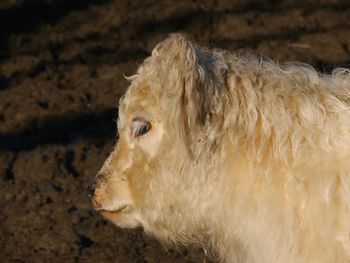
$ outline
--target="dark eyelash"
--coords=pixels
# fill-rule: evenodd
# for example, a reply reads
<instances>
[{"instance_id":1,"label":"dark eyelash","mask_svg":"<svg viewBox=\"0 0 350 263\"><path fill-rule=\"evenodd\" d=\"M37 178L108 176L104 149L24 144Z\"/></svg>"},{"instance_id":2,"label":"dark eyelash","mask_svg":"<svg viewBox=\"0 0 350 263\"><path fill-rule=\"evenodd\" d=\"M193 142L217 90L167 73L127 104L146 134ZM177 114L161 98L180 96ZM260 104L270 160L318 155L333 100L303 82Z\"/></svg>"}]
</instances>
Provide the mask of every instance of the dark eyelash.
<instances>
[{"instance_id":1,"label":"dark eyelash","mask_svg":"<svg viewBox=\"0 0 350 263\"><path fill-rule=\"evenodd\" d=\"M135 118L132 123L132 131L133 137L137 137L145 135L151 128L151 123L144 120L143 119Z\"/></svg>"}]
</instances>

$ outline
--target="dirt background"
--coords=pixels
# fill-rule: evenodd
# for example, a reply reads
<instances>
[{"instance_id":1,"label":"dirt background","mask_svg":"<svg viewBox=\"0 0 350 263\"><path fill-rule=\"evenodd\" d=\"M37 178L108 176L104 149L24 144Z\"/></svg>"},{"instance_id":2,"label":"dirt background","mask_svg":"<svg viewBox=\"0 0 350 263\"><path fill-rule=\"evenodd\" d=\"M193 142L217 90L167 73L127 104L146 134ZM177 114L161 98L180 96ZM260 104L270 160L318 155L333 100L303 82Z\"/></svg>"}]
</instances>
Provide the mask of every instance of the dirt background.
<instances>
[{"instance_id":1,"label":"dirt background","mask_svg":"<svg viewBox=\"0 0 350 263\"><path fill-rule=\"evenodd\" d=\"M81 0L1 0L0 8L0 262L204 262L204 252L196 248L166 251L157 241L145 236L140 230L122 230L113 226L92 210L86 192L87 183L97 172L116 141L117 101L128 85L122 74L130 75L150 52L156 43L166 37L170 32L181 31L190 35L201 44L234 50L243 49L280 61L296 60L313 64L320 72L329 72L337 65L350 65L350 0L271 0L267 1L239 0L190 1L180 0L173 1Z\"/></svg>"}]
</instances>

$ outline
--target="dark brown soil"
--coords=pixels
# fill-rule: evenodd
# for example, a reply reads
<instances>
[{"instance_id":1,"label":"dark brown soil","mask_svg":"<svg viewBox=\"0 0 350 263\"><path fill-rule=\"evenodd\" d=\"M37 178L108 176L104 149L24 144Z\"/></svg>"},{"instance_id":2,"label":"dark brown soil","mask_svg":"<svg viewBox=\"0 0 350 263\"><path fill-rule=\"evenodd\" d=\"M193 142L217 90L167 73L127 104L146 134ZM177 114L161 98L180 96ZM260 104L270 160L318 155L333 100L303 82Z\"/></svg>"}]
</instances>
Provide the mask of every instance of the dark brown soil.
<instances>
[{"instance_id":1,"label":"dark brown soil","mask_svg":"<svg viewBox=\"0 0 350 263\"><path fill-rule=\"evenodd\" d=\"M235 0L192 1L182 0L170 1L86 0L3 0L0 4L0 207L0 262L204 262L204 252L199 249L166 250L156 241L147 237L140 231L122 230L115 227L93 211L86 195L87 183L99 169L116 141L115 120L117 116L116 104L128 85L122 74L130 75L150 52L156 43L166 37L170 32L181 31L190 35L201 44L234 50L243 49L280 61L297 60L313 64L320 72L329 72L337 65L350 66L350 1L346 0Z\"/></svg>"}]
</instances>

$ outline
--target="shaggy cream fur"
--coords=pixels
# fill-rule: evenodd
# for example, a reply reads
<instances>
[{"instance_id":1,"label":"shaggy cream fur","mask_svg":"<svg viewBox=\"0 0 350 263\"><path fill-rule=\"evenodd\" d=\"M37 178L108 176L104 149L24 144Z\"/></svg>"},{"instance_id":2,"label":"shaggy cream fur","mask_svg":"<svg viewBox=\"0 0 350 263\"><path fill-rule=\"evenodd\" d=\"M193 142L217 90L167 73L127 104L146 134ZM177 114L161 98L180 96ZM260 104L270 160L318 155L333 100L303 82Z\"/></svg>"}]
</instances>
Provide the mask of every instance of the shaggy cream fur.
<instances>
[{"instance_id":1,"label":"shaggy cream fur","mask_svg":"<svg viewBox=\"0 0 350 263\"><path fill-rule=\"evenodd\" d=\"M130 77L131 84L127 92L120 102L118 126L120 137L118 143L95 180L98 181L93 201L95 208L117 225L124 227L142 226L144 230L168 244L195 244L210 249L221 262L256 262L265 263L278 262L319 263L350 262L350 71L346 69L335 69L332 75L320 75L308 65L295 63L280 65L250 56L240 56L220 50L204 50L177 33L155 46L151 56L144 61L135 75Z\"/></svg>"}]
</instances>

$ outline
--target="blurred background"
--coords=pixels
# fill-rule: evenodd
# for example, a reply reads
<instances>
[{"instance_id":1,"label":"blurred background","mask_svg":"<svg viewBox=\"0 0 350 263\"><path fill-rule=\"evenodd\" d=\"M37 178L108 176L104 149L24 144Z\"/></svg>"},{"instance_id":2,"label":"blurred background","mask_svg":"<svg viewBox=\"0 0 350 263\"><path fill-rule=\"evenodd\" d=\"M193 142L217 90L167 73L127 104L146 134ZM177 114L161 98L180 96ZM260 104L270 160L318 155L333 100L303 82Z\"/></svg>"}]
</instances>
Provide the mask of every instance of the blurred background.
<instances>
[{"instance_id":1,"label":"blurred background","mask_svg":"<svg viewBox=\"0 0 350 263\"><path fill-rule=\"evenodd\" d=\"M123 76L133 73L156 44L172 32L184 32L202 45L228 49L233 51L242 49L278 61L297 60L311 64L322 73L330 73L335 66L350 66L350 0L213 0L208 1L184 0L169 1L90 0L0 0L0 9L0 262L204 262L204 251L194 248L167 251L158 242L146 236L139 230L121 230L106 221L92 209L86 194L87 183L100 168L116 141L117 102L128 86Z\"/></svg>"}]
</instances>

